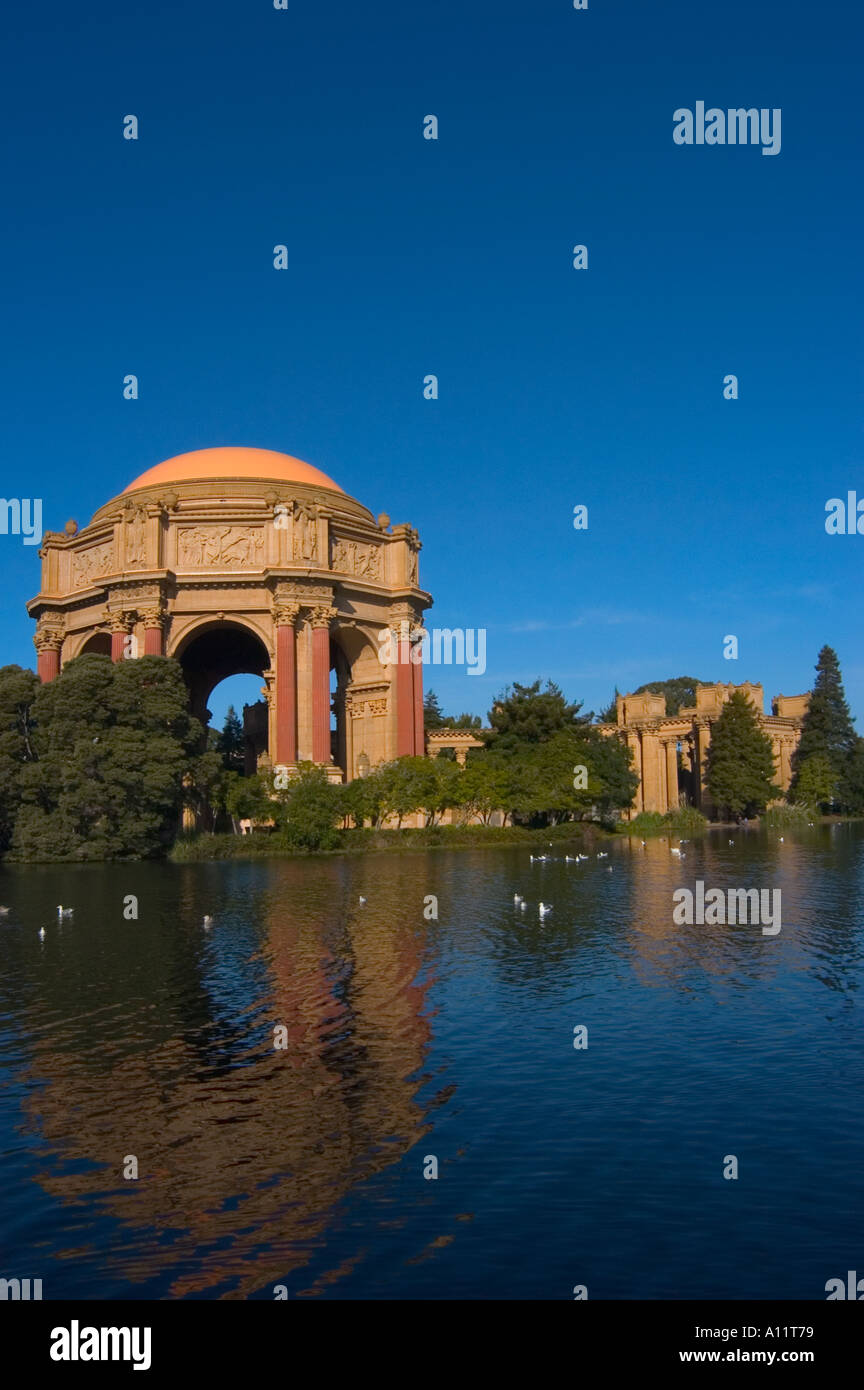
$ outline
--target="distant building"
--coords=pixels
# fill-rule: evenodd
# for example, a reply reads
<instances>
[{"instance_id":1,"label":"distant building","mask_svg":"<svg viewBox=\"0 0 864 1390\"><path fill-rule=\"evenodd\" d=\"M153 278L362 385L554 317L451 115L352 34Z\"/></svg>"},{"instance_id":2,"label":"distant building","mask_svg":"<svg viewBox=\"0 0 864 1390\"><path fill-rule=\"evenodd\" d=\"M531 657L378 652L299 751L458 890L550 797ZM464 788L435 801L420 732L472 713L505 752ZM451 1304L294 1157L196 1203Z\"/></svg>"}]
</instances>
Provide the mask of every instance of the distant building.
<instances>
[{"instance_id":1,"label":"distant building","mask_svg":"<svg viewBox=\"0 0 864 1390\"><path fill-rule=\"evenodd\" d=\"M810 693L792 696L777 695L772 701L772 715L764 715L764 687L747 682L738 685L718 683L697 686L695 707L681 709L675 716L667 716L665 696L648 692L617 696L617 723L599 725L602 733L624 739L633 752L633 766L640 780L633 808L624 815L631 817L642 811L663 813L682 804L692 804L709 816L717 813L706 787L707 759L712 727L733 692L742 690L758 714L762 728L771 740L774 753L777 783L785 791L791 783L791 757L798 743Z\"/></svg>"}]
</instances>

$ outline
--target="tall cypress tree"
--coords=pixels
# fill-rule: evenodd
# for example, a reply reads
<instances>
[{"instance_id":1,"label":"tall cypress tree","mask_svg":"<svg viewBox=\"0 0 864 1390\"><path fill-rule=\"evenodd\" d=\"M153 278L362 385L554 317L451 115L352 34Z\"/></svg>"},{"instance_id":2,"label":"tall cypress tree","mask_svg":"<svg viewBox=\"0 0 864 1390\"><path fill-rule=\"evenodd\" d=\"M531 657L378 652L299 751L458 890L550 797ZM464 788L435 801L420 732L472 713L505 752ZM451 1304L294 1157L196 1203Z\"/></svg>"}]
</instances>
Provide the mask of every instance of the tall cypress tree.
<instances>
[{"instance_id":1,"label":"tall cypress tree","mask_svg":"<svg viewBox=\"0 0 864 1390\"><path fill-rule=\"evenodd\" d=\"M816 667L816 679L803 723L799 744L793 756L792 767L794 777L792 791L794 796L801 768L808 758L818 756L827 759L839 779L847 772L849 760L856 748L856 737L843 686L839 662L836 652L828 646L824 646L819 654Z\"/></svg>"},{"instance_id":2,"label":"tall cypress tree","mask_svg":"<svg viewBox=\"0 0 864 1390\"><path fill-rule=\"evenodd\" d=\"M781 795L781 789L774 783L775 769L771 740L761 729L758 713L742 691L735 691L726 703L712 730L707 762L707 787L720 812L729 814L737 820L742 816L750 817L764 811L768 803Z\"/></svg>"}]
</instances>

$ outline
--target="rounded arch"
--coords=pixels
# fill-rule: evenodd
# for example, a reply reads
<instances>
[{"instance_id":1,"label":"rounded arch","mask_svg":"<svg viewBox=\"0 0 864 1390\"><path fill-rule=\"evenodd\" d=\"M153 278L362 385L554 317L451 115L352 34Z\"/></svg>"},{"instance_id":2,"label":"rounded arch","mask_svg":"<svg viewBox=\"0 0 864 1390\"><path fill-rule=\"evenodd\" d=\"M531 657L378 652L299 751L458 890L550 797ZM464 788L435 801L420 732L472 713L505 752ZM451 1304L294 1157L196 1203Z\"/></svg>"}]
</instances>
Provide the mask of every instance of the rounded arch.
<instances>
[{"instance_id":1,"label":"rounded arch","mask_svg":"<svg viewBox=\"0 0 864 1390\"><path fill-rule=\"evenodd\" d=\"M264 638L249 622L232 619L207 619L185 632L173 647L172 655L180 664L189 690L191 712L206 725L209 721L208 700L215 686L228 677L241 674L264 676L271 666L272 659Z\"/></svg>"},{"instance_id":2,"label":"rounded arch","mask_svg":"<svg viewBox=\"0 0 864 1390\"><path fill-rule=\"evenodd\" d=\"M84 636L73 653L73 657L89 654L95 654L111 656L111 635L106 631L92 633Z\"/></svg>"}]
</instances>

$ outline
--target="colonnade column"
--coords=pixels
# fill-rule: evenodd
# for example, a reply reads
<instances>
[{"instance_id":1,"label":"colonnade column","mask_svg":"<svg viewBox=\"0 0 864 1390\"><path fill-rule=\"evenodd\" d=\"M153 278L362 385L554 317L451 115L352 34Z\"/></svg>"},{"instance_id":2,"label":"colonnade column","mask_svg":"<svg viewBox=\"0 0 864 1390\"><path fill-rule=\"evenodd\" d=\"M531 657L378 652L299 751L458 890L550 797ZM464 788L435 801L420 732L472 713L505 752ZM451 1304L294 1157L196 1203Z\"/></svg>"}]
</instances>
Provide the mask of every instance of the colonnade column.
<instances>
[{"instance_id":1,"label":"colonnade column","mask_svg":"<svg viewBox=\"0 0 864 1390\"><path fill-rule=\"evenodd\" d=\"M411 646L408 623L404 621L400 624L397 643L396 697L397 745L397 756L412 756L415 751L415 724L414 669L411 660Z\"/></svg>"},{"instance_id":2,"label":"colonnade column","mask_svg":"<svg viewBox=\"0 0 864 1390\"><path fill-rule=\"evenodd\" d=\"M163 656L163 631L165 619L165 610L159 607L155 607L144 611L140 615L144 630L144 656Z\"/></svg>"},{"instance_id":3,"label":"colonnade column","mask_svg":"<svg viewBox=\"0 0 864 1390\"><path fill-rule=\"evenodd\" d=\"M110 630L111 640L111 660L116 663L124 659L127 648L126 643L132 627L131 617L126 611L120 612L110 612L106 615Z\"/></svg>"},{"instance_id":4,"label":"colonnade column","mask_svg":"<svg viewBox=\"0 0 864 1390\"><path fill-rule=\"evenodd\" d=\"M330 625L337 612L335 608L328 606L316 606L311 611L310 622L312 641L312 758L315 763L331 763L330 713Z\"/></svg>"},{"instance_id":5,"label":"colonnade column","mask_svg":"<svg viewBox=\"0 0 864 1390\"><path fill-rule=\"evenodd\" d=\"M667 810L674 810L678 808L679 800L678 768L677 751L677 739L672 739L666 743L666 765L667 771L666 775L667 787Z\"/></svg>"},{"instance_id":6,"label":"colonnade column","mask_svg":"<svg viewBox=\"0 0 864 1390\"><path fill-rule=\"evenodd\" d=\"M425 736L424 719L422 649L420 639L423 629L419 628L414 631L416 640L413 654L413 700L414 722L414 751L417 756L423 756L425 752Z\"/></svg>"},{"instance_id":7,"label":"colonnade column","mask_svg":"<svg viewBox=\"0 0 864 1390\"><path fill-rule=\"evenodd\" d=\"M275 762L283 766L297 761L297 666L295 622L299 613L299 604L278 605L274 610L276 658L276 737Z\"/></svg>"},{"instance_id":8,"label":"colonnade column","mask_svg":"<svg viewBox=\"0 0 864 1390\"><path fill-rule=\"evenodd\" d=\"M50 683L59 675L60 667L60 656L63 639L63 632L60 628L41 627L36 634L34 640L37 651L37 670L39 678L42 683Z\"/></svg>"}]
</instances>

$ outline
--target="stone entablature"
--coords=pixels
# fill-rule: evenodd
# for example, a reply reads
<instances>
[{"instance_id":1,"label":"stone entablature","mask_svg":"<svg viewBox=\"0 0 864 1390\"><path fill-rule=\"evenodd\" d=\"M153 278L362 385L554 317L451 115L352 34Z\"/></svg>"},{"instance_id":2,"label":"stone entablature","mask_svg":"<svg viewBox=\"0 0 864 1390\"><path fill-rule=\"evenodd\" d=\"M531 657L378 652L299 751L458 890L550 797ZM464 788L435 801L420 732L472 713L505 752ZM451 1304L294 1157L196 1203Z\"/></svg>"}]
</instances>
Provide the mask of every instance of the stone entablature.
<instances>
[{"instance_id":1,"label":"stone entablature","mask_svg":"<svg viewBox=\"0 0 864 1390\"><path fill-rule=\"evenodd\" d=\"M349 780L356 775L359 758L369 767L403 754L422 753L422 666L381 665L379 633L406 618L418 629L432 598L418 584L419 537L414 527L392 526L337 488L246 476L139 486L100 507L88 526L43 535L41 591L27 606L36 621L40 676L50 681L64 663L86 650L110 651L115 660L133 654L164 654L184 661L199 635L224 629L261 644L262 693L268 705L268 750L272 764L310 760L331 764L331 706L337 714L336 760ZM214 681L204 674L192 688L193 710L202 717ZM330 674L335 667L338 687L331 697Z\"/></svg>"},{"instance_id":2,"label":"stone entablature","mask_svg":"<svg viewBox=\"0 0 864 1390\"><path fill-rule=\"evenodd\" d=\"M791 759L798 742L810 695L776 696L772 702L773 715L765 715L763 685L745 682L740 685L719 683L697 686L695 706L681 709L675 716L666 716L665 696L649 692L617 696L617 723L599 725L602 734L623 738L633 751L633 767L641 779L631 816L643 811L664 813L679 806L683 798L709 815L716 813L706 786L707 757L712 727L734 690L742 691L759 714L760 725L772 742L778 786L787 791L792 779Z\"/></svg>"}]
</instances>

